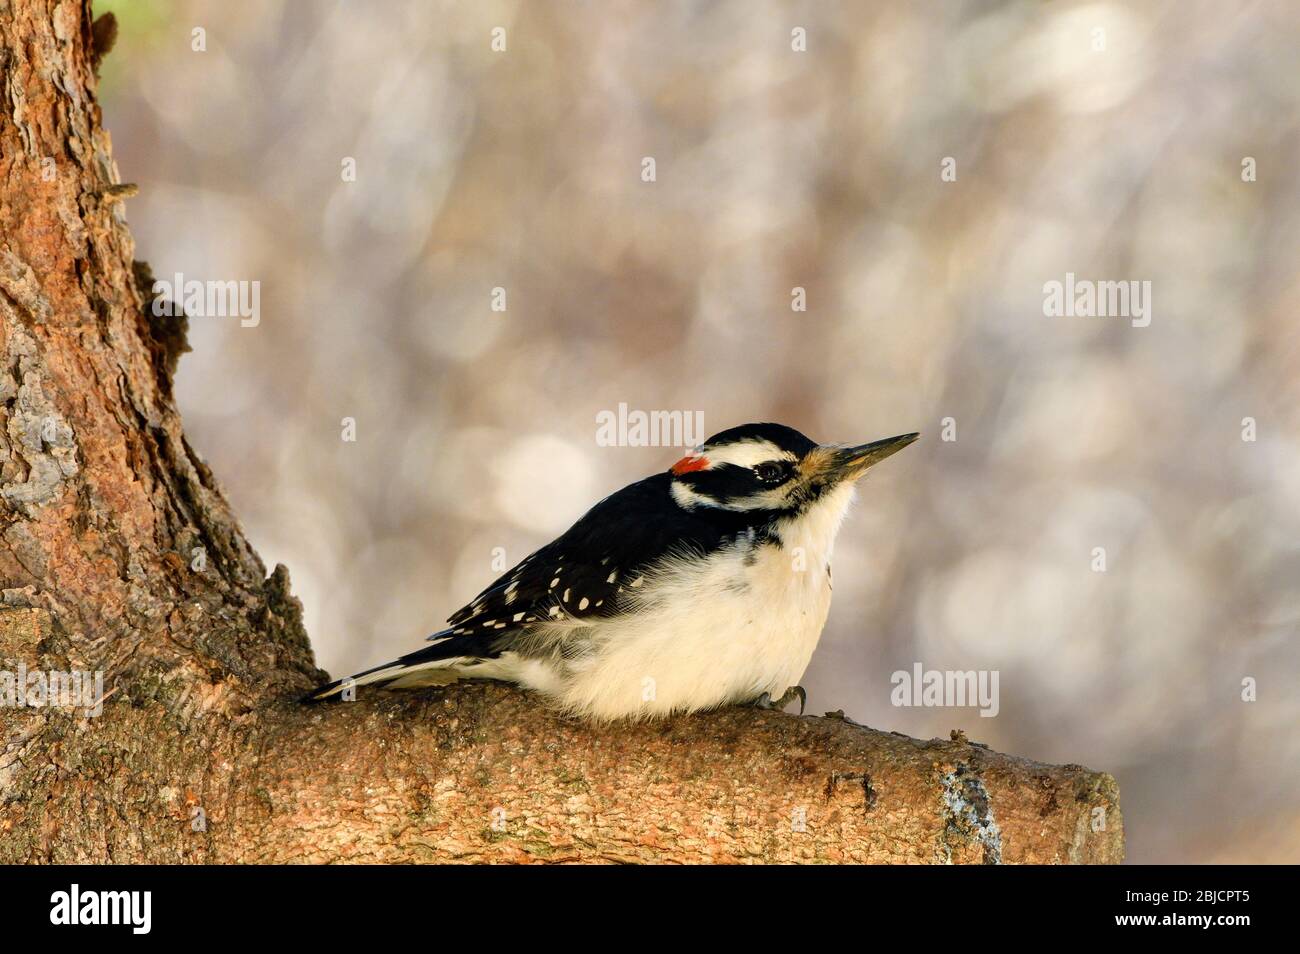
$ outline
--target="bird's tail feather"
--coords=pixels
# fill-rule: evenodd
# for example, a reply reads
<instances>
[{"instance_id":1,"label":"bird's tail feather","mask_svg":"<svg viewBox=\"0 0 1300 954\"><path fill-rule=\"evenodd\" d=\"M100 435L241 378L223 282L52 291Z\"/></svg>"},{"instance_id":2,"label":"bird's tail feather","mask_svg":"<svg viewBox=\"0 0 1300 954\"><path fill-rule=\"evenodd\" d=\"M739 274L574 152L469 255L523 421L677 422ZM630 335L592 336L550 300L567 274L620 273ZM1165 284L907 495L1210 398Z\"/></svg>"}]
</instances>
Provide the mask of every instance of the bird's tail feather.
<instances>
[{"instance_id":1,"label":"bird's tail feather","mask_svg":"<svg viewBox=\"0 0 1300 954\"><path fill-rule=\"evenodd\" d=\"M475 658L441 645L452 640L435 634L431 645L387 663L320 686L302 698L302 702L317 702L340 696L348 689L382 682L393 688L411 688L423 685L436 685L454 681L456 668L470 663Z\"/></svg>"}]
</instances>

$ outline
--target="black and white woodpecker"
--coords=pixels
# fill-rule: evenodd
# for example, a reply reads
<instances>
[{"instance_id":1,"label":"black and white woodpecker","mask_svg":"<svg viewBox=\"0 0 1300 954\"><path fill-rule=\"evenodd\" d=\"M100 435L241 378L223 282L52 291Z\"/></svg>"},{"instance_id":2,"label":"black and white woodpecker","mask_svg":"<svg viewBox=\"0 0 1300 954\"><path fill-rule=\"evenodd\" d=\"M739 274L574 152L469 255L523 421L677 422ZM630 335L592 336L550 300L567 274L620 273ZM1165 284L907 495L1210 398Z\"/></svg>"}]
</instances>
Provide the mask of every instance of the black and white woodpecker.
<instances>
[{"instance_id":1,"label":"black and white woodpecker","mask_svg":"<svg viewBox=\"0 0 1300 954\"><path fill-rule=\"evenodd\" d=\"M820 445L788 426L761 422L724 430L665 471L634 483L600 501L559 538L522 560L448 620L449 627L428 637L429 645L391 662L318 688L306 698L313 702L340 695L350 687L376 683L395 689L446 683L457 678L487 678L513 682L536 691L567 713L598 720L639 719L747 702L777 708L805 695L798 684L812 656L830 608L832 545L864 471L916 440L916 432L857 446Z\"/></svg>"}]
</instances>

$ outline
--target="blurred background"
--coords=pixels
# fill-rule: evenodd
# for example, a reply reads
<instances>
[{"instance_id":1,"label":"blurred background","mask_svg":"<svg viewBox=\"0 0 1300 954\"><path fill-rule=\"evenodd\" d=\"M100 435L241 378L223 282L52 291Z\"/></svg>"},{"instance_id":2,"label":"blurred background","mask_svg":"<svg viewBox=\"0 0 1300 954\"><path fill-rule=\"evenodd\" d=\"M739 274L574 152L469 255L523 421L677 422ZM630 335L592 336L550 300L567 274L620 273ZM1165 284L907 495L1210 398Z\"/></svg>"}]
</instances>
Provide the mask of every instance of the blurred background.
<instances>
[{"instance_id":1,"label":"blurred background","mask_svg":"<svg viewBox=\"0 0 1300 954\"><path fill-rule=\"evenodd\" d=\"M142 187L127 206L138 249L158 277L261 282L261 323L194 318L177 385L188 436L220 477L263 559L288 564L320 663L337 676L410 650L503 569L562 531L601 495L673 463L680 447L601 446L596 415L619 409L700 412L706 435L745 421L780 420L822 441L863 441L920 429L923 441L870 473L836 550L836 603L805 681L812 713L841 709L860 722L925 738L959 729L994 748L1050 762L1080 762L1119 778L1131 862L1300 861L1300 321L1300 6L1291 3L845 2L95 2L120 18L120 40L104 64L100 96L123 178ZM924 667L1000 672L1000 712L892 707L890 675ZM1078 279L1152 282L1150 326L1120 318L1044 316L1044 283Z\"/></svg>"}]
</instances>

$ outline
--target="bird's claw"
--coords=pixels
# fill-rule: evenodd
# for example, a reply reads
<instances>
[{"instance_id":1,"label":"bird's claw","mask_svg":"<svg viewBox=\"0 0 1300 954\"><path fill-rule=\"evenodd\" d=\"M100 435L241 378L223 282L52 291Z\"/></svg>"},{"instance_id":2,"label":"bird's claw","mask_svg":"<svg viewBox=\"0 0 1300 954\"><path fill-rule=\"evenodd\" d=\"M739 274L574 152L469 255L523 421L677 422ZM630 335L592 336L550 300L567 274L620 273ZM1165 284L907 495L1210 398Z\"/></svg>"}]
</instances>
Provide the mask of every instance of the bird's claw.
<instances>
[{"instance_id":1,"label":"bird's claw","mask_svg":"<svg viewBox=\"0 0 1300 954\"><path fill-rule=\"evenodd\" d=\"M806 705L806 693L803 687L796 685L788 688L778 700L772 700L769 692L764 692L753 704L757 709L781 711L796 698L800 701L800 715L803 716Z\"/></svg>"}]
</instances>

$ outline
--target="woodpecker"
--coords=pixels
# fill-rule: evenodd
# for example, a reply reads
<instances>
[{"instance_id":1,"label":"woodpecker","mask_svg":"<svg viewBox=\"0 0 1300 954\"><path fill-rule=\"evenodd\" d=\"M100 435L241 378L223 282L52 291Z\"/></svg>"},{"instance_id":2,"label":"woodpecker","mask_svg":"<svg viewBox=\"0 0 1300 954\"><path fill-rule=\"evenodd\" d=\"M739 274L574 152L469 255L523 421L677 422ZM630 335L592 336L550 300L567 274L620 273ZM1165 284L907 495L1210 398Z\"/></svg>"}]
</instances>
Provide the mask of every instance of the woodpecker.
<instances>
[{"instance_id":1,"label":"woodpecker","mask_svg":"<svg viewBox=\"0 0 1300 954\"><path fill-rule=\"evenodd\" d=\"M665 471L634 483L601 500L560 537L523 559L449 619L447 627L428 637L429 645L388 663L317 688L304 701L335 698L350 687L371 684L400 688L445 684L463 677L510 681L536 691L564 712L594 720L643 719L743 703L778 709L806 696L798 684L812 656L830 608L832 546L863 472L918 438L915 432L856 446L821 445L785 425L758 422L721 431Z\"/></svg>"}]
</instances>

